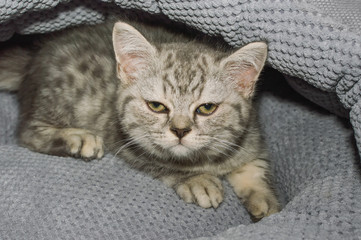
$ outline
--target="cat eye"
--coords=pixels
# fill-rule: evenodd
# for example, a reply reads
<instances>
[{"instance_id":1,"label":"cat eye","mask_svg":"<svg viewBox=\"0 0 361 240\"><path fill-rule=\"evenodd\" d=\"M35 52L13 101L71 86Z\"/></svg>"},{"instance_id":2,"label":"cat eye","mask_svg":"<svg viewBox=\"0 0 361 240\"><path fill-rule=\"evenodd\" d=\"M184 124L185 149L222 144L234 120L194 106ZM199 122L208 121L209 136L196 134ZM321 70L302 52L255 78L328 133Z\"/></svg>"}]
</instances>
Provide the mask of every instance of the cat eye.
<instances>
[{"instance_id":1,"label":"cat eye","mask_svg":"<svg viewBox=\"0 0 361 240\"><path fill-rule=\"evenodd\" d=\"M197 114L207 116L212 114L213 113L214 113L218 106L215 104L209 103L205 103L207 104L200 105L196 110L196 112Z\"/></svg>"},{"instance_id":2,"label":"cat eye","mask_svg":"<svg viewBox=\"0 0 361 240\"><path fill-rule=\"evenodd\" d=\"M148 107L154 112L159 113L166 113L168 112L168 108L164 105L161 103L152 101L148 101L150 102L147 102Z\"/></svg>"}]
</instances>

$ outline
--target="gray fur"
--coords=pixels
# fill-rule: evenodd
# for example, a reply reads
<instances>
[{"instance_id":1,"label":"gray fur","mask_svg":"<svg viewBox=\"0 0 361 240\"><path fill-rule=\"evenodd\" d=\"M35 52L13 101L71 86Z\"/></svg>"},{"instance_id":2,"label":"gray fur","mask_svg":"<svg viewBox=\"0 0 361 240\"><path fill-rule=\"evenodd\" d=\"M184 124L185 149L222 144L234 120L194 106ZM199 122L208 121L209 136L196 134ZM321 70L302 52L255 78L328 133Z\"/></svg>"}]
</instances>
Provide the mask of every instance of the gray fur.
<instances>
[{"instance_id":1,"label":"gray fur","mask_svg":"<svg viewBox=\"0 0 361 240\"><path fill-rule=\"evenodd\" d=\"M265 43L254 43L232 53L211 47L205 43L167 32L163 29L135 24L142 34L126 23L117 22L112 34L112 24L71 30L55 34L47 38L28 64L28 68L19 89L19 96L21 107L21 123L19 127L19 138L21 144L35 151L51 154L77 156L85 159L102 158L105 150L119 156L134 167L161 179L175 190L186 202L195 202L204 207L217 207L223 200L223 189L218 177L226 176L252 215L258 219L278 211L278 203L271 188L267 160L267 153L263 145L257 124L257 118L252 103L256 81L267 57L267 49ZM214 113L208 116L197 114L196 109L207 102L218 106ZM166 106L167 112L157 113L149 109L147 102L159 102Z\"/></svg>"},{"instance_id":2,"label":"gray fur","mask_svg":"<svg viewBox=\"0 0 361 240\"><path fill-rule=\"evenodd\" d=\"M16 91L19 87L26 72L25 70L31 58L30 52L18 46L12 46L10 47L4 47L0 49L0 89L5 89L9 91Z\"/></svg>"}]
</instances>

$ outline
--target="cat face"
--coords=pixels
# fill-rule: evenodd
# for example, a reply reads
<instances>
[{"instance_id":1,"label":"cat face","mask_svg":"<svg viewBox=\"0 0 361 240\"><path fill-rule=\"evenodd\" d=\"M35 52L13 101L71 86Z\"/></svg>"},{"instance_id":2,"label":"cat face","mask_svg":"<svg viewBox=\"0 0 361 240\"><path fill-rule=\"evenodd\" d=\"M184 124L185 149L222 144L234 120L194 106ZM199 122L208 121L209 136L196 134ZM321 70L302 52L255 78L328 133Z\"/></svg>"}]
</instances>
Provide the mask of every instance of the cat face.
<instances>
[{"instance_id":1,"label":"cat face","mask_svg":"<svg viewBox=\"0 0 361 240\"><path fill-rule=\"evenodd\" d=\"M251 98L253 94L255 82L262 67L267 53L265 44L259 43L241 49L229 56L221 58L220 53L193 43L183 44L178 43L164 45L156 49L138 32L133 28L123 23L117 23L114 29L113 41L118 65L118 75L124 87L119 94L121 97L118 103L120 119L125 132L129 134L130 139L129 146L133 144L139 146L147 153L162 158L184 158L191 160L200 156L211 158L222 154L226 155L237 148L237 141L246 129L251 107Z\"/></svg>"},{"instance_id":2,"label":"cat face","mask_svg":"<svg viewBox=\"0 0 361 240\"><path fill-rule=\"evenodd\" d=\"M134 97L124 109L123 125L129 127L125 130L130 133L134 139L143 136L139 141L148 150L158 155L165 154L177 157L188 157L206 151L210 154L226 150L224 141L232 141L234 133L242 130L240 115L242 114L239 102L248 105L246 101L234 90L230 87L225 87L220 80L219 72L215 71L218 67L202 72L202 67L206 69L206 65L197 65L198 59L187 63L175 62L173 67L166 69L162 64L159 72L153 77L149 76L133 85L127 89ZM242 119L247 118L245 111ZM209 57L207 61L214 61Z\"/></svg>"}]
</instances>

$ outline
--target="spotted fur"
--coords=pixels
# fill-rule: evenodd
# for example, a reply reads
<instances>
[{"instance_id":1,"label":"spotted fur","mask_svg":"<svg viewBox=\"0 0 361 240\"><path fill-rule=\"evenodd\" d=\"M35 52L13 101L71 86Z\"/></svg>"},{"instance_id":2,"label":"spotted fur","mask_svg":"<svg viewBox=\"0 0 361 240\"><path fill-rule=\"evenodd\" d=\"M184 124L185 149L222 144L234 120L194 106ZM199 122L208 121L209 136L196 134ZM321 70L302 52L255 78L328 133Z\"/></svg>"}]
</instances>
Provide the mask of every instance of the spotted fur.
<instances>
[{"instance_id":1,"label":"spotted fur","mask_svg":"<svg viewBox=\"0 0 361 240\"><path fill-rule=\"evenodd\" d=\"M278 211L278 204L270 182L266 150L263 145L257 124L256 112L252 103L256 83L267 56L267 45L263 43L252 43L236 51L228 52L203 42L175 35L162 29L150 29L143 25L136 24L137 29L123 22L118 22L113 27L108 24L61 32L48 37L23 70L25 76L20 84L19 93L21 108L21 123L19 127L20 143L34 151L50 154L80 157L86 160L103 157L104 151L110 151L136 168L144 171L160 179L175 190L186 202L194 202L203 207L217 207L223 201L223 190L220 178L225 175L252 215L258 219ZM213 104L218 108L210 115L198 114L197 109L204 104ZM148 105L150 101L164 105L166 112L153 112Z\"/></svg>"}]
</instances>

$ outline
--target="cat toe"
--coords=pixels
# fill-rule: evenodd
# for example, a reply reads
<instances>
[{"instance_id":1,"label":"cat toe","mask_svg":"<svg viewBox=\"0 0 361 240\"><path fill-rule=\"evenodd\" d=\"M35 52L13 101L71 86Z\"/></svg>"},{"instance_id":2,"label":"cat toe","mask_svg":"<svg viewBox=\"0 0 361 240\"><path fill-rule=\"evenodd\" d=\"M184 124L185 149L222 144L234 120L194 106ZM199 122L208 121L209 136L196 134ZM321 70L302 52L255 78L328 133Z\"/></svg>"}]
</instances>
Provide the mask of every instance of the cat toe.
<instances>
[{"instance_id":1,"label":"cat toe","mask_svg":"<svg viewBox=\"0 0 361 240\"><path fill-rule=\"evenodd\" d=\"M84 134L86 135L82 136L82 145L80 151L80 156L84 158L85 159L90 159L101 158L104 154L103 147L103 143L101 138L95 135L91 134Z\"/></svg>"},{"instance_id":2,"label":"cat toe","mask_svg":"<svg viewBox=\"0 0 361 240\"><path fill-rule=\"evenodd\" d=\"M95 135L89 131L81 129L75 129L69 128L71 129L62 129L60 135L67 146L67 150L70 156L81 158L87 161L94 159L99 159L104 156L103 141L101 137Z\"/></svg>"},{"instance_id":3,"label":"cat toe","mask_svg":"<svg viewBox=\"0 0 361 240\"><path fill-rule=\"evenodd\" d=\"M209 207L217 208L223 200L223 189L220 180L216 177L204 174L204 175L195 176L187 180L183 183L179 185L176 190L177 194L187 203L195 203L204 208L211 208Z\"/></svg>"},{"instance_id":4,"label":"cat toe","mask_svg":"<svg viewBox=\"0 0 361 240\"><path fill-rule=\"evenodd\" d=\"M253 221L258 221L263 218L275 213L279 212L279 204L277 200L274 196L269 195L269 196L258 193L254 193L245 201L245 205L247 209L252 216Z\"/></svg>"}]
</instances>

